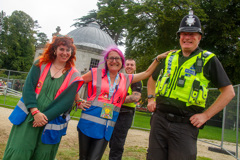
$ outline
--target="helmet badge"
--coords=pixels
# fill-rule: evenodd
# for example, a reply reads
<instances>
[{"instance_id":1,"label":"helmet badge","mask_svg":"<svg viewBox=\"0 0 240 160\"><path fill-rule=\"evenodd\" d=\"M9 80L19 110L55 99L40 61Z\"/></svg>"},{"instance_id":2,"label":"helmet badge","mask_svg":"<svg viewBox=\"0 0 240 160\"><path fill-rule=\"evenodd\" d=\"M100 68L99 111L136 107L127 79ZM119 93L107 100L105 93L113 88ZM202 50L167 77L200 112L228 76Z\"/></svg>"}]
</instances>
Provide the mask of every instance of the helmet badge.
<instances>
[{"instance_id":1,"label":"helmet badge","mask_svg":"<svg viewBox=\"0 0 240 160\"><path fill-rule=\"evenodd\" d=\"M192 24L193 26L195 22L196 22L194 17L193 19L193 12L191 9L189 12L189 16L186 21L186 24L190 26L191 28Z\"/></svg>"}]
</instances>

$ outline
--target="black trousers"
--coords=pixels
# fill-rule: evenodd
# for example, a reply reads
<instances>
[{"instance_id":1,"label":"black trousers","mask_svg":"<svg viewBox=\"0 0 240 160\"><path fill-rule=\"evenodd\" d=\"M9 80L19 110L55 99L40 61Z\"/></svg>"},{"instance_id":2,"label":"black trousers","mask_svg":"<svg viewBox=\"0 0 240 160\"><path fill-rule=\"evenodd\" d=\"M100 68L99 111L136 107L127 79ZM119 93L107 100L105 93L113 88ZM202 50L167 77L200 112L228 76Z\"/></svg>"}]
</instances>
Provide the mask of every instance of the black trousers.
<instances>
[{"instance_id":1,"label":"black trousers","mask_svg":"<svg viewBox=\"0 0 240 160\"><path fill-rule=\"evenodd\" d=\"M109 143L110 151L109 156L109 160L120 160L122 159L122 155L124 150L124 146L128 131L130 128L132 123L134 112L134 110L129 111L121 112L120 112L119 116L115 125L115 127L111 138Z\"/></svg>"},{"instance_id":2,"label":"black trousers","mask_svg":"<svg viewBox=\"0 0 240 160\"><path fill-rule=\"evenodd\" d=\"M159 112L158 110L152 115L151 120L151 128L149 140L149 144L147 156L147 160L196 160L197 150L197 138L199 131L199 129L188 123L177 123L171 122L157 113Z\"/></svg>"},{"instance_id":3,"label":"black trousers","mask_svg":"<svg viewBox=\"0 0 240 160\"><path fill-rule=\"evenodd\" d=\"M79 159L82 160L101 160L102 157L107 146L108 142L104 138L102 139L96 139L89 137L84 134L79 130L78 129L79 141Z\"/></svg>"}]
</instances>

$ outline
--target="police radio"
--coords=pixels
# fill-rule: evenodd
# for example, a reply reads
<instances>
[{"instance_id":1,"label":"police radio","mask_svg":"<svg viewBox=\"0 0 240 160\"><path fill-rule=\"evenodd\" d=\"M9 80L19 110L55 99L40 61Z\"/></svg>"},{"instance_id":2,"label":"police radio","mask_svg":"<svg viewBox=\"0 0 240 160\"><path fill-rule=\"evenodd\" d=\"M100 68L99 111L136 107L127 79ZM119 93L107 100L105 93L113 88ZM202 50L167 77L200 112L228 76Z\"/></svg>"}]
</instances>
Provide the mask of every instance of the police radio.
<instances>
[{"instance_id":1,"label":"police radio","mask_svg":"<svg viewBox=\"0 0 240 160\"><path fill-rule=\"evenodd\" d=\"M185 81L185 80L184 76L182 76L178 78L177 86L182 87L184 87Z\"/></svg>"},{"instance_id":2,"label":"police radio","mask_svg":"<svg viewBox=\"0 0 240 160\"><path fill-rule=\"evenodd\" d=\"M201 73L202 72L203 64L203 59L198 57L197 58L195 65L195 72L197 73Z\"/></svg>"}]
</instances>

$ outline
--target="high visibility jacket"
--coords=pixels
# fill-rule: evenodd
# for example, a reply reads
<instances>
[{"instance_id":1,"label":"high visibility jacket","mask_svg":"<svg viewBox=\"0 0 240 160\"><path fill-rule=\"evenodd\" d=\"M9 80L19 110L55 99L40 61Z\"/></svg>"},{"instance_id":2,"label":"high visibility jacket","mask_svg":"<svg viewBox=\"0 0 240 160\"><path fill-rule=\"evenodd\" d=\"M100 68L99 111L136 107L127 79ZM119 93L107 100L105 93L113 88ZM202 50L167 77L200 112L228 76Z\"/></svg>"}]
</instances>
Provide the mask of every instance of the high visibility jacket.
<instances>
[{"instance_id":1,"label":"high visibility jacket","mask_svg":"<svg viewBox=\"0 0 240 160\"><path fill-rule=\"evenodd\" d=\"M122 105L129 107L135 108L136 107L136 103L132 102L133 103L125 103ZM132 90L131 85L128 89L128 95L132 95ZM142 87L143 85L142 80L141 82Z\"/></svg>"},{"instance_id":2,"label":"high visibility jacket","mask_svg":"<svg viewBox=\"0 0 240 160\"><path fill-rule=\"evenodd\" d=\"M175 52L169 53L165 60L165 68L163 72L159 75L156 86L156 96L162 96L179 100L179 101L186 102L186 106L194 105L205 108L206 101L208 93L208 88L209 80L205 78L203 72L203 68L208 61L215 55L213 53L206 51L201 52L198 54L192 57L186 61L180 66L178 64L179 54L180 50Z\"/></svg>"},{"instance_id":3,"label":"high visibility jacket","mask_svg":"<svg viewBox=\"0 0 240 160\"><path fill-rule=\"evenodd\" d=\"M66 134L67 125L70 118L69 113L68 115L67 113L66 118L62 118L62 115L51 121L47 123L45 127L41 138L43 143L48 144L54 144L59 143L62 136ZM55 98L55 99L69 86L74 82L78 82L78 87L77 91L80 89L84 82L80 76L79 72L73 67L72 67L66 76L61 86L57 92ZM26 118L29 113L28 109L27 108L24 103L23 98L21 98L18 103L17 105L9 117L9 120L15 125L20 125ZM49 70L51 66L51 63L46 64L40 65L40 76L36 89L35 88L36 98L37 98L40 93L46 77Z\"/></svg>"},{"instance_id":4,"label":"high visibility jacket","mask_svg":"<svg viewBox=\"0 0 240 160\"><path fill-rule=\"evenodd\" d=\"M92 68L91 73L92 71L92 81L88 83L88 101L91 101L91 107L87 109L81 113L81 117L78 124L78 129L83 133L89 137L97 139L101 139L104 138L108 141L110 140L116 121L118 117L121 106L123 103L127 94L127 90L132 81L133 75L123 74L124 73L119 73L119 77L120 79L119 83L115 88L114 92L111 98L109 100L108 94L109 96L109 85L107 75L104 69L102 69ZM113 104L113 115L112 119L107 119L100 117L102 110L106 104L106 103L111 104Z\"/></svg>"}]
</instances>

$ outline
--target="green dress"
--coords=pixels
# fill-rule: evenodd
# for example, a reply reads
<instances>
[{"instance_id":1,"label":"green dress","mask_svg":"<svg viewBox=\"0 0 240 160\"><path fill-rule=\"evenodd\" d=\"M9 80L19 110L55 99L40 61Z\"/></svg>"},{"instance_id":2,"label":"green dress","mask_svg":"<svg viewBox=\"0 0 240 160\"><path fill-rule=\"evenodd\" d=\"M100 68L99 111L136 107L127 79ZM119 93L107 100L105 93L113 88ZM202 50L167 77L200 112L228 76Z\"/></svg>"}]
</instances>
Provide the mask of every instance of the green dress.
<instances>
[{"instance_id":1,"label":"green dress","mask_svg":"<svg viewBox=\"0 0 240 160\"><path fill-rule=\"evenodd\" d=\"M43 144L41 141L42 132L44 128L45 127L32 127L33 123L33 116L29 113L26 119L22 124L18 125L13 125L4 154L3 160L28 160L32 159L33 160L52 160L55 158L59 145L59 143L54 145L47 144ZM55 78L53 81L51 78L50 71L49 71L44 82L42 89L38 97L37 102L38 109L42 112L46 109L53 100L57 92L64 80L65 76L66 75L63 75L59 78Z\"/></svg>"}]
</instances>

